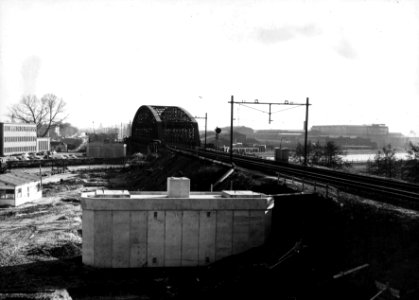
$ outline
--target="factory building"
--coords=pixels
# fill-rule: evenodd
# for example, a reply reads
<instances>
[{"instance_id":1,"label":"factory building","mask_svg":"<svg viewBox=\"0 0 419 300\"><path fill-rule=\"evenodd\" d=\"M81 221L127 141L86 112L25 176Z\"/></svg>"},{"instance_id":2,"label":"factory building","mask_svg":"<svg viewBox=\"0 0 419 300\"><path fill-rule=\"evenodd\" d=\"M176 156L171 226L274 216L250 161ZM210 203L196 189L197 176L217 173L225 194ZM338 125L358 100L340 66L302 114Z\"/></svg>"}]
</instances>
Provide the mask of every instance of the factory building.
<instances>
[{"instance_id":1,"label":"factory building","mask_svg":"<svg viewBox=\"0 0 419 300\"><path fill-rule=\"evenodd\" d=\"M394 147L404 147L408 140L400 133L394 133L389 131L389 127L384 124L372 124L370 125L328 125L312 126L309 137L312 141L334 140L338 144L344 148L380 148L390 144Z\"/></svg>"},{"instance_id":2,"label":"factory building","mask_svg":"<svg viewBox=\"0 0 419 300\"><path fill-rule=\"evenodd\" d=\"M371 125L328 125L312 126L311 131L313 133L318 133L323 135L344 136L350 136L371 137L386 137L389 133L389 129L387 125L381 124L373 124Z\"/></svg>"},{"instance_id":3,"label":"factory building","mask_svg":"<svg viewBox=\"0 0 419 300\"><path fill-rule=\"evenodd\" d=\"M36 124L18 123L0 123L0 156L4 156L27 153L27 152L31 152L50 151L50 139L47 137L41 138L37 138Z\"/></svg>"}]
</instances>

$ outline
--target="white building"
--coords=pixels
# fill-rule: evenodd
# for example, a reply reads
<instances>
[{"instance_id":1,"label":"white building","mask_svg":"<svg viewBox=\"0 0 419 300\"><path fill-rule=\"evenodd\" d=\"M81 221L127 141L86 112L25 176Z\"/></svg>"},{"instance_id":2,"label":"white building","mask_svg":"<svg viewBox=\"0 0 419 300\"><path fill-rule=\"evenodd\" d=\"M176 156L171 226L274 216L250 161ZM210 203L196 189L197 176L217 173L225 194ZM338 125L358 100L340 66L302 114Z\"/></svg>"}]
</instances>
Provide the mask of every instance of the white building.
<instances>
[{"instance_id":1,"label":"white building","mask_svg":"<svg viewBox=\"0 0 419 300\"><path fill-rule=\"evenodd\" d=\"M39 152L50 151L50 137L37 137L37 130L35 124L19 123L4 123L0 122L0 156L4 156L27 153L30 152Z\"/></svg>"},{"instance_id":2,"label":"white building","mask_svg":"<svg viewBox=\"0 0 419 300\"><path fill-rule=\"evenodd\" d=\"M42 198L42 191L41 182L39 177L35 175L22 172L11 172L11 173L0 174L0 206L17 206L22 204L28 202Z\"/></svg>"}]
</instances>

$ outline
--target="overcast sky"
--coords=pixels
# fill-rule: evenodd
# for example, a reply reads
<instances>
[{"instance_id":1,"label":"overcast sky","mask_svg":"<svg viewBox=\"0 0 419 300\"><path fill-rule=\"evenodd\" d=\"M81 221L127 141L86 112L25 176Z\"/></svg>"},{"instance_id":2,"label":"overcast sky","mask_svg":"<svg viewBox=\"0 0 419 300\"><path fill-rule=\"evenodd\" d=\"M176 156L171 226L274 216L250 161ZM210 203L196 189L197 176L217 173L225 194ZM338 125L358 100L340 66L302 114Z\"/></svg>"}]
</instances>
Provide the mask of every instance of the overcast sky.
<instances>
[{"instance_id":1,"label":"overcast sky","mask_svg":"<svg viewBox=\"0 0 419 300\"><path fill-rule=\"evenodd\" d=\"M393 132L419 135L419 1L412 0L386 1L260 1L198 1L42 0L0 0L0 118L4 121L8 106L18 102L23 95L53 93L67 101L68 121L79 127L105 126L128 123L141 105L174 105L183 107L195 116L203 116L208 112L208 127L211 131L217 126L225 126L230 124L230 98L233 94L236 100L278 102L286 100L303 103L308 96L311 103L309 125L386 123ZM237 106L235 110L235 125L275 129L303 129L304 106L273 114L273 123L268 124L267 106L259 105L250 107ZM273 112L291 107L273 107ZM201 130L205 121L199 120Z\"/></svg>"}]
</instances>

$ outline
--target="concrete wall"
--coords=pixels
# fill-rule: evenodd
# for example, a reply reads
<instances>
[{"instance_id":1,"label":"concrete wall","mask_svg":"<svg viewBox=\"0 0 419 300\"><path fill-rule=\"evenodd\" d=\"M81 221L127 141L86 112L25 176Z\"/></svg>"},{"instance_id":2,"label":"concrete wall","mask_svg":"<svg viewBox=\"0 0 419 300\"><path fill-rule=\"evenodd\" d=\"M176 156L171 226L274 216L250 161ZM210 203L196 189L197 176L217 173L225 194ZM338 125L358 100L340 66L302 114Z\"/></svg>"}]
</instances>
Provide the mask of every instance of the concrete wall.
<instances>
[{"instance_id":1,"label":"concrete wall","mask_svg":"<svg viewBox=\"0 0 419 300\"><path fill-rule=\"evenodd\" d=\"M114 158L125 157L126 155L126 146L125 144L115 143L106 143L96 142L92 142L87 144L87 151L86 155L89 157L106 158Z\"/></svg>"},{"instance_id":2,"label":"concrete wall","mask_svg":"<svg viewBox=\"0 0 419 300\"><path fill-rule=\"evenodd\" d=\"M271 209L269 199L262 194L256 194L251 198L235 197L225 198L219 193L197 193L191 192L189 198L168 198L166 193L144 193L137 192L131 194L129 198L112 199L96 198L91 194L82 194L83 222L83 263L92 266L110 268L164 267L175 266L199 266L208 264L225 257L245 251L263 244L268 233L270 225Z\"/></svg>"}]
</instances>

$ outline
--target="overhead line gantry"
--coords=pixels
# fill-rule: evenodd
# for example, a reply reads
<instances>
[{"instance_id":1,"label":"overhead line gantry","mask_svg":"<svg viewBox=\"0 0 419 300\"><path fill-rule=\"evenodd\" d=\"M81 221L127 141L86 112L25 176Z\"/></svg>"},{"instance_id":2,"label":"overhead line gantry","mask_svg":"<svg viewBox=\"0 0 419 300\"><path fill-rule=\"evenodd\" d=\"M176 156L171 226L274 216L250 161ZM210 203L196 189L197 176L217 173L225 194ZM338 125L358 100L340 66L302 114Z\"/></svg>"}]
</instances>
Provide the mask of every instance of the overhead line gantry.
<instances>
[{"instance_id":1,"label":"overhead line gantry","mask_svg":"<svg viewBox=\"0 0 419 300\"><path fill-rule=\"evenodd\" d=\"M277 103L279 102L260 102L256 100L252 102L250 101L234 101L234 95L231 96L231 101L228 102L231 104L231 115L230 138L230 150L229 148L230 160L232 163L233 159L233 130L234 108L234 104L238 104L240 105L244 104L257 105L269 105L269 113L268 111L269 119L269 125L272 121L271 117L272 113L271 109L272 105L285 105L302 106L306 106L304 126L305 135L304 136L304 165L307 165L307 148L308 126L308 109L310 105L308 96L305 103L297 103L286 100L283 102Z\"/></svg>"}]
</instances>

